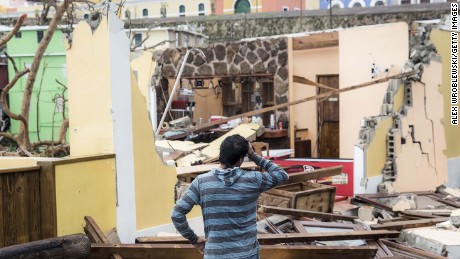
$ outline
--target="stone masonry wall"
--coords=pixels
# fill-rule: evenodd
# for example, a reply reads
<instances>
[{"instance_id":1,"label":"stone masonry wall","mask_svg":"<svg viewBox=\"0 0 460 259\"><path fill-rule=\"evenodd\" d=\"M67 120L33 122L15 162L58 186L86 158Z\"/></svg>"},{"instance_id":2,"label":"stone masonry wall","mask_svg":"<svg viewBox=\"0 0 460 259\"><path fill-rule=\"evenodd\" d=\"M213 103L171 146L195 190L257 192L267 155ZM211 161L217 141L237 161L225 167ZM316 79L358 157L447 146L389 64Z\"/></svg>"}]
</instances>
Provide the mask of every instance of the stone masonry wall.
<instances>
[{"instance_id":1,"label":"stone masonry wall","mask_svg":"<svg viewBox=\"0 0 460 259\"><path fill-rule=\"evenodd\" d=\"M287 38L283 37L272 39L260 39L249 41L218 43L198 48L202 50L206 57L204 58L196 52L190 53L182 75L184 77L194 76L203 77L215 77L231 75L246 75L269 74L273 75L274 79L275 96L276 104L284 103L288 101L288 48ZM154 75L154 84L164 77L173 77L177 75L187 50L186 48L169 48L155 53L155 59L157 63L157 69ZM278 121L287 122L289 117L287 113L289 109L285 108L277 111Z\"/></svg>"},{"instance_id":2,"label":"stone masonry wall","mask_svg":"<svg viewBox=\"0 0 460 259\"><path fill-rule=\"evenodd\" d=\"M274 13L265 13L241 15L228 15L172 18L158 19L137 19L125 24L134 27L147 27L153 24L165 27L174 27L178 25L186 25L192 28L188 29L196 29L209 37L209 43L236 40L243 38L277 35L322 30L341 27L344 28L358 26L388 23L388 22L403 21L409 23L419 20L439 19L450 12L450 3L439 3L435 4L427 4L388 6L368 8L360 8L332 9L332 19L328 10L314 10L304 11L302 14L298 11Z\"/></svg>"}]
</instances>

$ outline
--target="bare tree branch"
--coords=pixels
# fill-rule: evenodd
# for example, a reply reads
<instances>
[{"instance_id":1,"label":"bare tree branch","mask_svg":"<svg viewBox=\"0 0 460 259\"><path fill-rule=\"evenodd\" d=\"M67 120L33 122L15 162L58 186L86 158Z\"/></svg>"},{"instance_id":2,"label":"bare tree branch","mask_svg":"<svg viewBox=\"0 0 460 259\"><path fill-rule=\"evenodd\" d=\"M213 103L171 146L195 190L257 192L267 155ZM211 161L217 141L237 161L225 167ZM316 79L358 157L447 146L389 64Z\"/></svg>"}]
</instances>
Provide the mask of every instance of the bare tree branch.
<instances>
[{"instance_id":1,"label":"bare tree branch","mask_svg":"<svg viewBox=\"0 0 460 259\"><path fill-rule=\"evenodd\" d=\"M47 30L46 34L41 41L35 54L34 58L26 84L24 91L23 100L21 108L21 113L25 118L27 122L28 120L31 97L34 85L41 60L50 41L56 30L58 24L61 20L68 7L72 0L64 0L58 7L55 14L52 19ZM26 124L21 124L20 129L18 135L18 139L20 146L30 147L30 143L29 132L28 128Z\"/></svg>"},{"instance_id":2,"label":"bare tree branch","mask_svg":"<svg viewBox=\"0 0 460 259\"><path fill-rule=\"evenodd\" d=\"M15 142L16 144L17 142L17 141L14 135L10 133L6 132L0 132L0 137L8 138L9 139Z\"/></svg>"},{"instance_id":3,"label":"bare tree branch","mask_svg":"<svg viewBox=\"0 0 460 259\"><path fill-rule=\"evenodd\" d=\"M26 13L20 16L20 17L13 28L6 36L1 39L0 40L0 47L4 46L19 30L23 23L27 17Z\"/></svg>"},{"instance_id":4,"label":"bare tree branch","mask_svg":"<svg viewBox=\"0 0 460 259\"><path fill-rule=\"evenodd\" d=\"M42 141L38 141L31 144L32 148L34 148L34 149L40 146L49 146L62 144L58 141L52 141L44 140Z\"/></svg>"},{"instance_id":5,"label":"bare tree branch","mask_svg":"<svg viewBox=\"0 0 460 259\"><path fill-rule=\"evenodd\" d=\"M18 71L14 60L5 52L6 57L12 62L14 69L16 73L12 80L5 86L1 94L0 99L0 100L3 110L9 117L20 121L27 126L28 126L28 122L26 118L20 114L14 114L10 109L7 103L7 99L6 98L9 91L16 83L19 79L21 77L29 72L29 68L26 68L22 71Z\"/></svg>"},{"instance_id":6,"label":"bare tree branch","mask_svg":"<svg viewBox=\"0 0 460 259\"><path fill-rule=\"evenodd\" d=\"M69 119L67 118L62 122L59 134L58 140L57 142L61 144L67 143L66 142L66 134L67 130L69 127Z\"/></svg>"},{"instance_id":7,"label":"bare tree branch","mask_svg":"<svg viewBox=\"0 0 460 259\"><path fill-rule=\"evenodd\" d=\"M150 35L149 33L152 28L153 27L149 27L146 33L147 36L138 44L135 46L131 48L130 49L131 52L134 52L136 48L140 47L145 41L149 39ZM134 37L133 35L133 39L134 41Z\"/></svg>"}]
</instances>

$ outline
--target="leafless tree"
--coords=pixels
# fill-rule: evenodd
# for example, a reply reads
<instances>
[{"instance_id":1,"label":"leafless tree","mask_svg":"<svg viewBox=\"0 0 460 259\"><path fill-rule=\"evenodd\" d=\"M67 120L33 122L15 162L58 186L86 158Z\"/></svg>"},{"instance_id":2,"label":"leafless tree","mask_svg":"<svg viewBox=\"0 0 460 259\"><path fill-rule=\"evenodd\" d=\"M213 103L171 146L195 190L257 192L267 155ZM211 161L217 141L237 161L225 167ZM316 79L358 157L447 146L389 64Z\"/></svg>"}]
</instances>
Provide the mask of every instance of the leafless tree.
<instances>
[{"instance_id":1,"label":"leafless tree","mask_svg":"<svg viewBox=\"0 0 460 259\"><path fill-rule=\"evenodd\" d=\"M51 7L55 8L55 12L49 23L46 33L40 42L38 47L35 53L33 61L30 68L18 69L13 59L6 53L5 54L12 64L15 72L15 76L11 80L4 88L0 97L2 107L4 111L11 119L18 120L20 123L19 131L17 135L0 131L0 135L16 142L20 148L19 155L32 156L32 150L37 150L41 146L63 146L65 142L65 134L68 127L68 119L64 118L59 135L58 140L39 141L35 143L31 143L29 133L29 112L31 103L31 99L34 86L40 66L41 61L48 46L58 26L67 12L67 17L73 19L73 9L72 5L76 3L86 3L89 1L83 0L64 0L59 3L53 0L49 0L44 3L44 9L42 13L42 17L45 21ZM7 96L9 91L24 74L28 74L22 100L21 109L18 114L13 113L10 109L7 102ZM19 30L26 18L26 15L22 15L18 20L13 29L4 38L0 39L0 48L4 46Z\"/></svg>"}]
</instances>

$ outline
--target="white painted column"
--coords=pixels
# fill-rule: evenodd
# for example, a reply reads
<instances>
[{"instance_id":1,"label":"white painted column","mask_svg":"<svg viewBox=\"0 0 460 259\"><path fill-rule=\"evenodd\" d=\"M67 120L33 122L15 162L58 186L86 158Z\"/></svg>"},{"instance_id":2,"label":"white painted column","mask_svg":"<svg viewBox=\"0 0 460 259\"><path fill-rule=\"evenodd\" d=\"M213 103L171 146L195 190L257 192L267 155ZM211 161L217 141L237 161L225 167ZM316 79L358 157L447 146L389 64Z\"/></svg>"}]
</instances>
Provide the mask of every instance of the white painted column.
<instances>
[{"instance_id":1,"label":"white painted column","mask_svg":"<svg viewBox=\"0 0 460 259\"><path fill-rule=\"evenodd\" d=\"M109 29L109 45L111 86L112 92L112 113L114 149L116 156L117 198L117 228L120 239L122 243L134 243L136 232L136 213L135 182L133 148L132 114L131 95L130 52L129 47L129 41L124 30L124 25L113 12L117 10L117 5L109 4L110 10L108 13Z\"/></svg>"}]
</instances>

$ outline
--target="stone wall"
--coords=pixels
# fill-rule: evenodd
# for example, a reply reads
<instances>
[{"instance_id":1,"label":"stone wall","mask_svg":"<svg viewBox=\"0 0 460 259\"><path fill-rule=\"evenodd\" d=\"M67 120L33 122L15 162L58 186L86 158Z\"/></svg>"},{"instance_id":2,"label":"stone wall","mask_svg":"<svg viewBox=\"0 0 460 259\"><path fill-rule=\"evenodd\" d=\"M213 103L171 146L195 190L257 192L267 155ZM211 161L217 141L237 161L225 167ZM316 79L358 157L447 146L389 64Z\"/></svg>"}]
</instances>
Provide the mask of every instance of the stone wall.
<instances>
[{"instance_id":1,"label":"stone wall","mask_svg":"<svg viewBox=\"0 0 460 259\"><path fill-rule=\"evenodd\" d=\"M236 40L246 38L294 33L323 30L333 28L344 28L367 25L380 24L398 21L404 21L408 23L419 20L439 19L450 12L450 3L438 3L436 4L426 4L410 5L390 6L367 8L334 9L332 13L332 20L328 10L313 10L300 12L298 11L275 13L265 13L242 15L227 15L171 18L161 19L139 19L126 22L127 27L130 23L132 27L147 27L154 23L160 26L173 27L179 25L185 25L189 27L188 29L196 29L209 37L209 42L220 42Z\"/></svg>"},{"instance_id":2,"label":"stone wall","mask_svg":"<svg viewBox=\"0 0 460 259\"><path fill-rule=\"evenodd\" d=\"M251 41L247 41L220 43L214 44L199 48L205 55L205 59L196 52L191 52L188 57L182 76L185 77L195 76L200 77L218 77L232 75L236 77L242 75L257 75L268 74L273 75L274 80L275 96L276 104L284 103L288 101L288 47L287 38L282 37L273 39L259 39ZM186 48L171 48L159 51L155 55L155 59L157 63L157 69L155 73L153 82L160 82L162 78L174 77L177 75L187 50ZM277 111L278 121L288 122L288 109L284 108Z\"/></svg>"}]
</instances>

